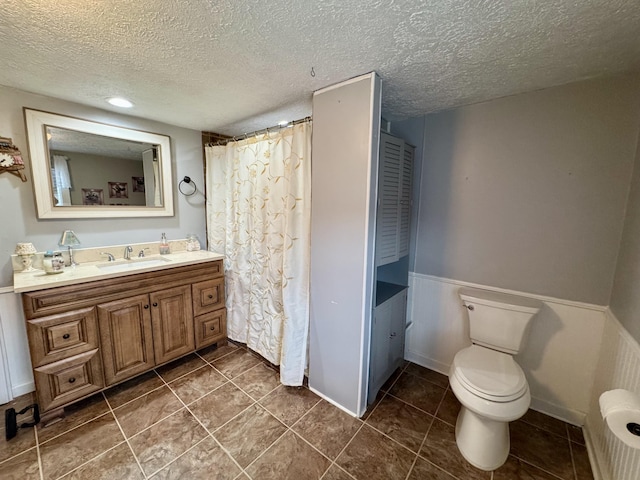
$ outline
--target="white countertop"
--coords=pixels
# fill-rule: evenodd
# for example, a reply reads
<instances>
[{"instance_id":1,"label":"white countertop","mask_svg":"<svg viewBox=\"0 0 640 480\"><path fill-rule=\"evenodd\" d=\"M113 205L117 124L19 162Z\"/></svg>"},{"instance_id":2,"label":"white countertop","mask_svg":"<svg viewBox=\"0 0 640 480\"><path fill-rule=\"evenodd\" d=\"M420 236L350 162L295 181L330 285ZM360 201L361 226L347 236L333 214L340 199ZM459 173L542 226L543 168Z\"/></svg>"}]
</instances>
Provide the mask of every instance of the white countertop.
<instances>
[{"instance_id":1,"label":"white countertop","mask_svg":"<svg viewBox=\"0 0 640 480\"><path fill-rule=\"evenodd\" d=\"M75 267L66 267L62 273L48 274L41 270L35 270L31 272L14 272L14 292L19 293L77 284L104 279L121 277L139 273L162 270L175 267L208 262L223 259L222 255L203 250L190 252L184 251L163 255L152 255L144 258L151 260L161 258L168 260L160 265L144 266L116 271L106 271L99 269L99 265L108 266L113 263L105 261L81 264ZM135 258L130 262L134 263L143 259ZM117 263L121 264L126 261L119 260Z\"/></svg>"}]
</instances>

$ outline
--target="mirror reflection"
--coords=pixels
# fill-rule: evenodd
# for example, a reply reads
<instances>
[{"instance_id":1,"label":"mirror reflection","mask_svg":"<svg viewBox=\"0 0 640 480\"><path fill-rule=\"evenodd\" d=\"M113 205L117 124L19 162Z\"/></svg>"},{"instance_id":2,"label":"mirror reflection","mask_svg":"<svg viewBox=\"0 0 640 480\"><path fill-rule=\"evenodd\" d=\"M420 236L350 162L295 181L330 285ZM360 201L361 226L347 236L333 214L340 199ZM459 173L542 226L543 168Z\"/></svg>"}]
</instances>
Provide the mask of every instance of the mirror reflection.
<instances>
[{"instance_id":1,"label":"mirror reflection","mask_svg":"<svg viewBox=\"0 0 640 480\"><path fill-rule=\"evenodd\" d=\"M159 171L158 160L158 145L119 139L97 135L56 127L46 126L46 133L51 171L51 181L54 206L70 206L77 205L98 206L103 205L162 206L161 186L157 181Z\"/></svg>"},{"instance_id":2,"label":"mirror reflection","mask_svg":"<svg viewBox=\"0 0 640 480\"><path fill-rule=\"evenodd\" d=\"M46 112L24 108L33 178L33 185L39 218L96 218L173 216L173 206L171 142L168 136Z\"/></svg>"}]
</instances>

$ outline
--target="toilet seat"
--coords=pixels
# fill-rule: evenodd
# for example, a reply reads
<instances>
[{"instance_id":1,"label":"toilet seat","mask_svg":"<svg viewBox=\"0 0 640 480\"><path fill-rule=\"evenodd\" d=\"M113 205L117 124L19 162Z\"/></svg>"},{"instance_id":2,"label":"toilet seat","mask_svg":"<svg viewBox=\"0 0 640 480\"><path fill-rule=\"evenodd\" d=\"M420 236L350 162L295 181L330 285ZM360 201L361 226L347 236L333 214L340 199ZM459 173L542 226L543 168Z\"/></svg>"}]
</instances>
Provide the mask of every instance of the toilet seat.
<instances>
[{"instance_id":1,"label":"toilet seat","mask_svg":"<svg viewBox=\"0 0 640 480\"><path fill-rule=\"evenodd\" d=\"M456 379L471 393L479 397L492 402L504 403L516 400L524 395L528 390L526 378L522 370L510 355L483 347L473 345L458 352L454 359L451 370Z\"/></svg>"}]
</instances>

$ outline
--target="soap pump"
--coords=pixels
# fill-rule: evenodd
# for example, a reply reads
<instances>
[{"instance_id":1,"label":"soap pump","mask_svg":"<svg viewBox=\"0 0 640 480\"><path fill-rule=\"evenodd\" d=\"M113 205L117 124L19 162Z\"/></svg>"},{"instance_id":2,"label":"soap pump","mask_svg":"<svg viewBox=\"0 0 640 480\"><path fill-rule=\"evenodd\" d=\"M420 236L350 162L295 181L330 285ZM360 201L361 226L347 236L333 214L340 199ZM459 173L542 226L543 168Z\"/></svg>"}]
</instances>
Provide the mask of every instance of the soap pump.
<instances>
[{"instance_id":1,"label":"soap pump","mask_svg":"<svg viewBox=\"0 0 640 480\"><path fill-rule=\"evenodd\" d=\"M161 239L159 247L159 253L162 255L171 253L170 252L170 247L166 237L166 234L163 232L161 236Z\"/></svg>"}]
</instances>

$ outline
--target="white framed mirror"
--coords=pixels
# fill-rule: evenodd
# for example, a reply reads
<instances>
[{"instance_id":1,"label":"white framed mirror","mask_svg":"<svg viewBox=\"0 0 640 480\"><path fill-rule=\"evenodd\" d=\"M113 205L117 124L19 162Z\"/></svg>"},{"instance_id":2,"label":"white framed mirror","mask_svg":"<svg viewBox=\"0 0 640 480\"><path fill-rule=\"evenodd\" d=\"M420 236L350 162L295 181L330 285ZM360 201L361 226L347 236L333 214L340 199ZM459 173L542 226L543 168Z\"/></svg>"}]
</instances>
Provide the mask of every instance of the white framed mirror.
<instances>
[{"instance_id":1,"label":"white framed mirror","mask_svg":"<svg viewBox=\"0 0 640 480\"><path fill-rule=\"evenodd\" d=\"M38 219L152 217L170 216L174 215L171 164L171 148L169 136L147 132L31 109L25 107L24 111Z\"/></svg>"}]
</instances>

